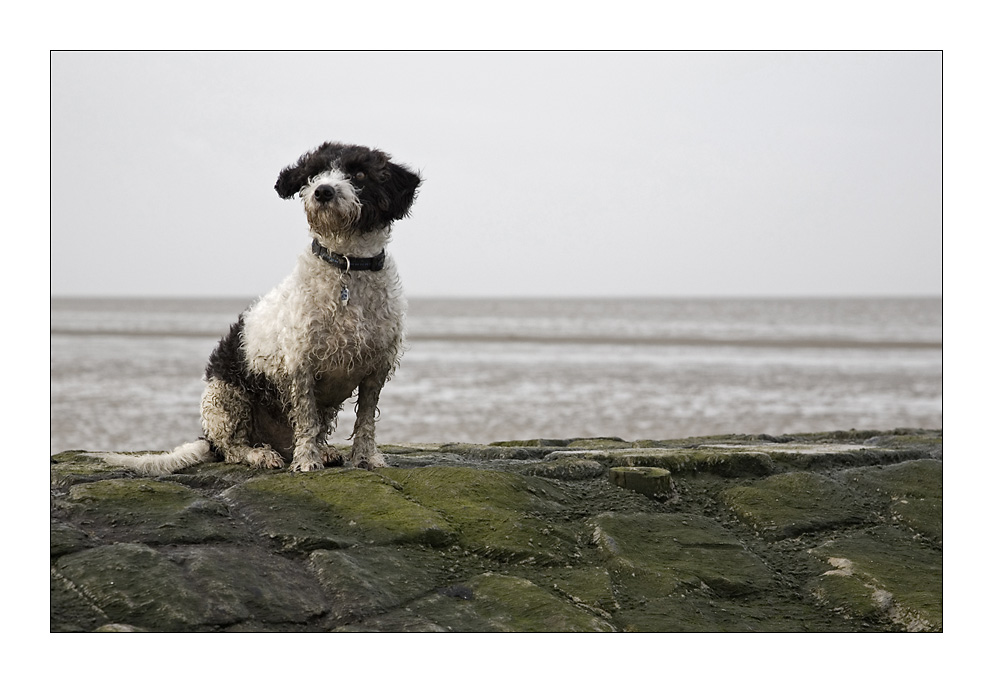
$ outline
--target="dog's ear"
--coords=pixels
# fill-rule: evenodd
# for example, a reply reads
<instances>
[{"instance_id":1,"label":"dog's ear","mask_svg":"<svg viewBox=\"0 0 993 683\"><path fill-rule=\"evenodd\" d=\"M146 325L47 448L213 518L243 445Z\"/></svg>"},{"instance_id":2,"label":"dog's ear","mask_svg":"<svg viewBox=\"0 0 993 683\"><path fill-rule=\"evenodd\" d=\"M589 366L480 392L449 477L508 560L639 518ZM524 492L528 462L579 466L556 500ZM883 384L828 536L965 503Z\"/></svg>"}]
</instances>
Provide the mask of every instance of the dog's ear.
<instances>
[{"instance_id":1,"label":"dog's ear","mask_svg":"<svg viewBox=\"0 0 993 683\"><path fill-rule=\"evenodd\" d=\"M279 196L284 199L288 199L298 192L306 185L309 179L309 175L303 158L295 165L284 168L280 173L275 184L274 188Z\"/></svg>"},{"instance_id":2,"label":"dog's ear","mask_svg":"<svg viewBox=\"0 0 993 683\"><path fill-rule=\"evenodd\" d=\"M401 165L389 161L388 166L389 178L385 184L388 189L390 200L389 206L387 210L388 220L398 220L407 216L416 197L417 189L421 182L420 176Z\"/></svg>"}]
</instances>

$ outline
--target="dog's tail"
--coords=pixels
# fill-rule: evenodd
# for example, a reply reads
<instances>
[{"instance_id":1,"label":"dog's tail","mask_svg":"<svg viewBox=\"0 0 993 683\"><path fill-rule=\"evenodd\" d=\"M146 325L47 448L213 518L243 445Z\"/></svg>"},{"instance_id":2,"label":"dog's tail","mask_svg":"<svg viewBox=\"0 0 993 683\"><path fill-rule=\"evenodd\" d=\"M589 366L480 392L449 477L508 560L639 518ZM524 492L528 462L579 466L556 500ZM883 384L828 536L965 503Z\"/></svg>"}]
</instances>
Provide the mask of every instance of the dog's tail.
<instances>
[{"instance_id":1,"label":"dog's tail","mask_svg":"<svg viewBox=\"0 0 993 683\"><path fill-rule=\"evenodd\" d=\"M214 460L209 443L206 439L201 439L180 446L168 453L136 455L132 455L121 453L92 453L109 464L121 466L141 474L156 476L172 473L190 466Z\"/></svg>"}]
</instances>

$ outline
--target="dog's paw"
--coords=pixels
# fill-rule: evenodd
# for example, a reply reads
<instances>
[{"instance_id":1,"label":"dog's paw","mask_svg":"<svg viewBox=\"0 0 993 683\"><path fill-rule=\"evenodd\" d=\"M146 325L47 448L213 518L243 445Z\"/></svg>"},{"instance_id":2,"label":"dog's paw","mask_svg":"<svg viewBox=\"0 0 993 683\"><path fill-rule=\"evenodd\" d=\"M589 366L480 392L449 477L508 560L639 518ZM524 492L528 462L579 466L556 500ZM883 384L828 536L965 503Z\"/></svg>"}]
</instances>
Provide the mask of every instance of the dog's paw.
<instances>
[{"instance_id":1,"label":"dog's paw","mask_svg":"<svg viewBox=\"0 0 993 683\"><path fill-rule=\"evenodd\" d=\"M290 464L290 470L296 472L305 472L323 469L327 452L325 446L315 446L297 447L294 452L293 458Z\"/></svg>"},{"instance_id":2,"label":"dog's paw","mask_svg":"<svg viewBox=\"0 0 993 683\"><path fill-rule=\"evenodd\" d=\"M370 470L387 466L385 459L380 455L375 456L375 457L358 461L359 462L353 462L354 467Z\"/></svg>"},{"instance_id":3,"label":"dog's paw","mask_svg":"<svg viewBox=\"0 0 993 683\"><path fill-rule=\"evenodd\" d=\"M247 452L245 456L245 460L249 466L261 469L274 469L283 467L285 463L281 456L274 450L267 448L255 448Z\"/></svg>"},{"instance_id":4,"label":"dog's paw","mask_svg":"<svg viewBox=\"0 0 993 683\"><path fill-rule=\"evenodd\" d=\"M368 446L363 446L357 443L353 448L351 454L351 463L353 466L370 470L381 467L385 467L387 464L382 454L378 452L374 445Z\"/></svg>"},{"instance_id":5,"label":"dog's paw","mask_svg":"<svg viewBox=\"0 0 993 683\"><path fill-rule=\"evenodd\" d=\"M290 471L297 472L306 472L324 469L324 463L313 460L298 460L295 457L290 466Z\"/></svg>"},{"instance_id":6,"label":"dog's paw","mask_svg":"<svg viewBox=\"0 0 993 683\"><path fill-rule=\"evenodd\" d=\"M322 461L325 467L339 467L345 465L345 459L344 455L331 445L323 445L321 448L321 455Z\"/></svg>"}]
</instances>

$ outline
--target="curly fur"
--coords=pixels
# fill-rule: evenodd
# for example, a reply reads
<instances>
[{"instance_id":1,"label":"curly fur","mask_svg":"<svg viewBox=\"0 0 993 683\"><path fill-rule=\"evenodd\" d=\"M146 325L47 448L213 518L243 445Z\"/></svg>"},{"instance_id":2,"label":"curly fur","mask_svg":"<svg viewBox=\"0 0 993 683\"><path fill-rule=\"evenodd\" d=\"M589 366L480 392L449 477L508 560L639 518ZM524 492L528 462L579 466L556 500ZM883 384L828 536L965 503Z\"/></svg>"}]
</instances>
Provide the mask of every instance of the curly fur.
<instances>
[{"instance_id":1,"label":"curly fur","mask_svg":"<svg viewBox=\"0 0 993 683\"><path fill-rule=\"evenodd\" d=\"M212 458L211 451L230 461L266 469L288 465L295 471L308 471L345 463L342 455L326 443L343 403L359 391L350 461L353 466L372 468L386 464L375 444L375 421L380 391L395 371L402 352L406 306L395 263L388 253L382 270L345 272L327 264L308 249L299 259L290 276L246 310L212 352L206 368L200 415L205 438L166 454L137 457L103 453L104 459L150 474L171 472ZM281 171L274 188L284 200L298 194L303 203L311 236L327 249L353 258L377 256L387 246L393 222L408 215L421 178L377 149L327 142ZM348 300L343 302L342 293L347 286Z\"/></svg>"}]
</instances>

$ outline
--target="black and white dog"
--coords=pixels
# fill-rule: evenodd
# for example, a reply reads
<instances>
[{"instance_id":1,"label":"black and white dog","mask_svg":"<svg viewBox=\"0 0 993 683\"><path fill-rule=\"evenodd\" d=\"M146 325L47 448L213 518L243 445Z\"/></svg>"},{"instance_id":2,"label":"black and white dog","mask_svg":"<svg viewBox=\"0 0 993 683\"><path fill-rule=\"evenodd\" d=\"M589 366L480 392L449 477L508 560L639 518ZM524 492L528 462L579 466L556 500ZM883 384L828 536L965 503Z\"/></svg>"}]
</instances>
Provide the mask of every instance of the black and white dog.
<instances>
[{"instance_id":1,"label":"black and white dog","mask_svg":"<svg viewBox=\"0 0 993 683\"><path fill-rule=\"evenodd\" d=\"M210 356L205 372L206 386L200 406L204 437L164 454L135 457L122 454L101 454L106 461L149 474L162 474L214 459L213 451L227 460L265 469L289 465L293 471L308 471L345 463L342 454L326 443L343 403L358 391L350 464L367 469L386 465L375 444L375 421L380 391L394 372L402 351L406 305L394 260L385 251L394 221L407 217L422 179L377 149L326 142L280 172L274 189L284 200L300 194L313 243L299 259L295 270L280 284L245 311Z\"/></svg>"}]
</instances>

